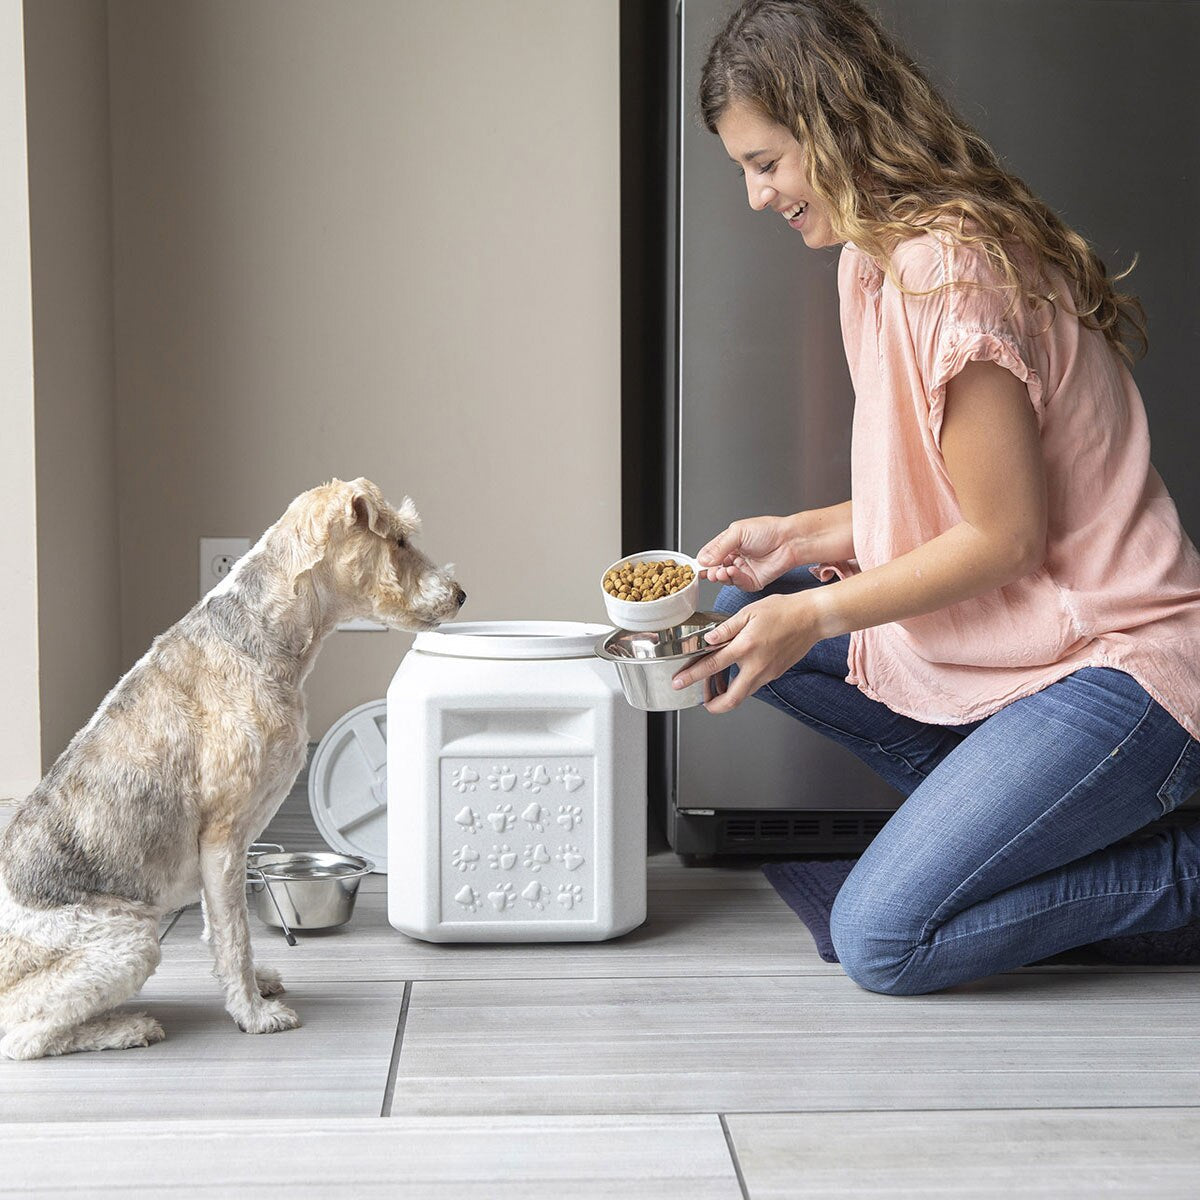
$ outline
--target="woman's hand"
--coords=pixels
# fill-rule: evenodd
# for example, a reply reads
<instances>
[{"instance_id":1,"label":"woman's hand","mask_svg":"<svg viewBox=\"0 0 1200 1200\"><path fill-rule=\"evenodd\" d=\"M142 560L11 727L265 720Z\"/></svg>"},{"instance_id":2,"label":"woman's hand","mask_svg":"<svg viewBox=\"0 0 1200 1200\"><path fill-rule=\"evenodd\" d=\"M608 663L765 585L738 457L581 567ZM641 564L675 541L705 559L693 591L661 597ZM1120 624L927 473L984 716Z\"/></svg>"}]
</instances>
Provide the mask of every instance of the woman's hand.
<instances>
[{"instance_id":1,"label":"woman's hand","mask_svg":"<svg viewBox=\"0 0 1200 1200\"><path fill-rule=\"evenodd\" d=\"M713 713L730 712L761 687L779 677L806 655L816 641L822 638L819 590L787 595L773 595L747 605L707 635L705 640L719 648L675 675L672 683L677 689L714 676L706 688L706 709ZM736 664L739 672L724 692L718 695L720 673Z\"/></svg>"},{"instance_id":2,"label":"woman's hand","mask_svg":"<svg viewBox=\"0 0 1200 1200\"><path fill-rule=\"evenodd\" d=\"M762 516L737 520L699 551L696 556L710 581L732 584L744 591L758 592L796 565L794 517Z\"/></svg>"}]
</instances>

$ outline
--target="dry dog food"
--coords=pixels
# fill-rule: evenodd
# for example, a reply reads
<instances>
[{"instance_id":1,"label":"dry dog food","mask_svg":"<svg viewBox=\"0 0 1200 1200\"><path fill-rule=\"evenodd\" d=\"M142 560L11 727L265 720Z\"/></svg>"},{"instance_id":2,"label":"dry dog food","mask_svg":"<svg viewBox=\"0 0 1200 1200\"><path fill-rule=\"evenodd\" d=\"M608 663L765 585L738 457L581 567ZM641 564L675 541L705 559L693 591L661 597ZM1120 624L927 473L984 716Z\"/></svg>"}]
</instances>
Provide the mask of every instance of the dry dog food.
<instances>
[{"instance_id":1,"label":"dry dog food","mask_svg":"<svg viewBox=\"0 0 1200 1200\"><path fill-rule=\"evenodd\" d=\"M672 560L624 562L606 572L603 582L604 591L620 600L639 601L648 601L662 598L680 590L693 581L693 571L690 565L678 563Z\"/></svg>"}]
</instances>

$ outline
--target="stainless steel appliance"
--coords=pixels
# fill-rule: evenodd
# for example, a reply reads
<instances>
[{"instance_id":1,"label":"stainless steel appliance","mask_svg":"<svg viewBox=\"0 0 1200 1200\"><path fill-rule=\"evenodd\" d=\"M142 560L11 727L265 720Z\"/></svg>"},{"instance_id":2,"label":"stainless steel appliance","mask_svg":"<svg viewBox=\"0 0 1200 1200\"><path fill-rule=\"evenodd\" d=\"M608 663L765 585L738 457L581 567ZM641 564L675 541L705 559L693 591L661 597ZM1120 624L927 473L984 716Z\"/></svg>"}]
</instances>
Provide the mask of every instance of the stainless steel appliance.
<instances>
[{"instance_id":1,"label":"stainless steel appliance","mask_svg":"<svg viewBox=\"0 0 1200 1200\"><path fill-rule=\"evenodd\" d=\"M1200 409L1194 384L1200 329L1200 112L1194 66L1200 59L1200 3L1146 0L881 0L873 7L956 106L1033 189L1092 241L1111 270L1140 259L1126 287L1140 296L1148 313L1152 352L1134 371L1149 412L1156 461L1194 538L1200 534ZM703 129L697 113L697 78L708 43L734 5L732 0L680 0L662 20L671 56L666 81L665 331L675 351L663 365L665 401L659 429L661 491L627 478L627 504L654 507L669 544L691 554L735 517L829 505L848 498L852 396L838 324L835 249L814 253L780 219L748 209L744 187L718 140ZM699 709L655 719L663 824L671 845L682 854L857 851L867 843L901 799L847 752L757 701L718 719ZM706 583L700 605L709 608L717 590Z\"/></svg>"}]
</instances>

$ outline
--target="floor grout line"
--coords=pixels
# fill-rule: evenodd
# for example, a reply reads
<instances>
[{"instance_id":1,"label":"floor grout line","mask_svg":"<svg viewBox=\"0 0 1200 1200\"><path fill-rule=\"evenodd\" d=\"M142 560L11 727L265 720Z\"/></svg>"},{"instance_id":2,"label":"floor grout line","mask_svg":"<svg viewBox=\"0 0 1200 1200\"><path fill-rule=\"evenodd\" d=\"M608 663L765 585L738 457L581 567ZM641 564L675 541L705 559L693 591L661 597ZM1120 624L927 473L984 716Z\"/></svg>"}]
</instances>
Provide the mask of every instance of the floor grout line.
<instances>
[{"instance_id":1,"label":"floor grout line","mask_svg":"<svg viewBox=\"0 0 1200 1200\"><path fill-rule=\"evenodd\" d=\"M719 1113L718 1117L721 1126L743 1200L751 1200L747 1185L741 1167L737 1152L724 1113Z\"/></svg>"},{"instance_id":2,"label":"floor grout line","mask_svg":"<svg viewBox=\"0 0 1200 1200\"><path fill-rule=\"evenodd\" d=\"M179 920L186 908L179 908L175 913L165 930L160 934L159 939L160 946Z\"/></svg>"},{"instance_id":3,"label":"floor grout line","mask_svg":"<svg viewBox=\"0 0 1200 1200\"><path fill-rule=\"evenodd\" d=\"M400 1057L412 986L412 981L406 981L402 1001L386 1084L384 1098L380 1114L381 1118L391 1117L391 1113Z\"/></svg>"}]
</instances>

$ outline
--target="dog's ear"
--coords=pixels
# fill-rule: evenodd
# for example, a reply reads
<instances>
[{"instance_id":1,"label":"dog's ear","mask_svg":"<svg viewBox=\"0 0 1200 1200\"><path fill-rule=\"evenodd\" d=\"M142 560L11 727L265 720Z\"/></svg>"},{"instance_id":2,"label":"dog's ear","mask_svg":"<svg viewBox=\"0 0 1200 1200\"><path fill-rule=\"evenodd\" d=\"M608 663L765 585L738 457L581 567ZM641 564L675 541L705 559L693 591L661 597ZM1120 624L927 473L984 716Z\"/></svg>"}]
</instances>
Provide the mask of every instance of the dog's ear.
<instances>
[{"instance_id":1,"label":"dog's ear","mask_svg":"<svg viewBox=\"0 0 1200 1200\"><path fill-rule=\"evenodd\" d=\"M365 531L369 531L383 537L390 536L390 529L380 515L376 489L367 480L359 479L348 485L348 495L346 517L349 524Z\"/></svg>"},{"instance_id":2,"label":"dog's ear","mask_svg":"<svg viewBox=\"0 0 1200 1200\"><path fill-rule=\"evenodd\" d=\"M285 516L285 521L289 516L293 535L288 546L287 574L294 594L298 594L302 577L319 563L327 553L334 524L343 522L350 503L347 497L353 487L335 478L328 484L297 497Z\"/></svg>"}]
</instances>

